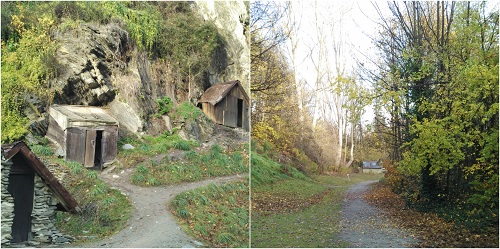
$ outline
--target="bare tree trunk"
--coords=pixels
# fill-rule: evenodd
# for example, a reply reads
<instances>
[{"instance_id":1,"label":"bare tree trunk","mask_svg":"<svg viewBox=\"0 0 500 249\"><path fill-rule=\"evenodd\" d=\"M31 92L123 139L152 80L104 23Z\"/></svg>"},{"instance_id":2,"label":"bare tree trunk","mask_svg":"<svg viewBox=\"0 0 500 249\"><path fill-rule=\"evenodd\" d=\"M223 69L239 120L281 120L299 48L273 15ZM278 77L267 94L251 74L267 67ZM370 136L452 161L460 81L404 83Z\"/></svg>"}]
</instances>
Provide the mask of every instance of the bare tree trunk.
<instances>
[{"instance_id":1,"label":"bare tree trunk","mask_svg":"<svg viewBox=\"0 0 500 249\"><path fill-rule=\"evenodd\" d=\"M344 147L345 145L344 151L344 155L343 159L342 166L345 166L346 165L347 155L348 147L348 143L347 126L347 122L345 122L344 129L343 133L345 134L345 140L344 145L345 143ZM347 115L347 109L346 111L346 117Z\"/></svg>"},{"instance_id":2,"label":"bare tree trunk","mask_svg":"<svg viewBox=\"0 0 500 249\"><path fill-rule=\"evenodd\" d=\"M301 21L297 19L297 11L295 7L296 4L299 4L299 2L291 2L287 12L287 21L285 29L289 36L291 46L290 47L291 51L290 51L292 62L294 80L295 88L297 95L297 102L299 113L299 120L300 124L299 131L299 141L301 145L303 142L304 117L303 104L303 98L302 87L301 82L298 76L298 65L297 48L300 41L300 37L298 33L300 26Z\"/></svg>"},{"instance_id":3,"label":"bare tree trunk","mask_svg":"<svg viewBox=\"0 0 500 249\"><path fill-rule=\"evenodd\" d=\"M318 14L318 9L317 2L315 2L315 9L316 7L315 16L315 25L317 37L316 36L317 42L316 46L318 47L317 57L317 61L314 60L314 47L310 49L311 53L310 55L316 71L316 76L314 100L314 104L312 126L313 132L315 132L315 129L320 116L321 110L323 104L323 100L321 94L324 91L323 86L323 81L325 73L324 65L326 58L326 44L324 32L324 28L322 27L322 23Z\"/></svg>"},{"instance_id":4,"label":"bare tree trunk","mask_svg":"<svg viewBox=\"0 0 500 249\"><path fill-rule=\"evenodd\" d=\"M351 140L350 155L350 159L348 163L346 164L346 168L350 167L354 160L354 136L355 128L354 130L355 124L354 120L351 125Z\"/></svg>"},{"instance_id":5,"label":"bare tree trunk","mask_svg":"<svg viewBox=\"0 0 500 249\"><path fill-rule=\"evenodd\" d=\"M338 146L336 154L336 166L340 167L342 162L341 160L342 156L343 140L343 128L344 126L342 114L342 106L341 99L339 96L338 101L336 104L337 111L338 127Z\"/></svg>"}]
</instances>

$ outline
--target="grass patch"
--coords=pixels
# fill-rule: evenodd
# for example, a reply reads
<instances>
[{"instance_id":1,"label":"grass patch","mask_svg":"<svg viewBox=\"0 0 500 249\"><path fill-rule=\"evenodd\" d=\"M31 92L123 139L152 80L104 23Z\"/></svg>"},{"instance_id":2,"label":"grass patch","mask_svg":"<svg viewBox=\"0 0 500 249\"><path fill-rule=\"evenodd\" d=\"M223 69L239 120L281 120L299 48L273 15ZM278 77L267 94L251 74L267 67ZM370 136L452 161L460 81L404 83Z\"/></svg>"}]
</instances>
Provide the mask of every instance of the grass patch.
<instances>
[{"instance_id":1,"label":"grass patch","mask_svg":"<svg viewBox=\"0 0 500 249\"><path fill-rule=\"evenodd\" d=\"M340 212L345 190L351 185L361 181L380 178L379 176L358 174L348 178L341 176L313 176L314 181L292 178L257 187L252 186L252 220L251 235L252 247L266 248L275 247L285 248L292 247L348 247L349 245L336 239L340 231L338 226L340 219Z\"/></svg>"},{"instance_id":2,"label":"grass patch","mask_svg":"<svg viewBox=\"0 0 500 249\"><path fill-rule=\"evenodd\" d=\"M75 162L67 162L61 159L52 158L51 162L57 162L61 167L69 169L63 181L66 188L78 202L82 211L82 215L74 215L63 212L56 212L56 227L62 232L73 236L77 238L80 243L89 240L88 238L102 238L114 234L122 229L131 215L132 206L127 197L122 195L118 190L112 189L104 182L98 178L98 172L90 170Z\"/></svg>"},{"instance_id":3,"label":"grass patch","mask_svg":"<svg viewBox=\"0 0 500 249\"><path fill-rule=\"evenodd\" d=\"M290 171L292 176L298 179L308 180L308 178L296 169L293 167L287 167L280 164L274 161L267 156L259 154L253 150L251 157L251 163L252 167L251 172L251 177L252 186L254 187L273 183L280 180L287 179L291 177L284 172Z\"/></svg>"},{"instance_id":4,"label":"grass patch","mask_svg":"<svg viewBox=\"0 0 500 249\"><path fill-rule=\"evenodd\" d=\"M53 163L58 171L66 173L61 182L78 203L83 213L79 215L70 214L66 212L56 212L55 219L55 226L63 233L68 234L77 238L77 243L84 242L89 240L103 238L111 235L119 231L124 227L132 212L132 206L127 197L122 195L119 191L114 189L98 178L99 172L93 170L89 170L80 164L75 162L68 162L58 158L54 154L47 145L33 145L29 148L43 161Z\"/></svg>"},{"instance_id":5,"label":"grass patch","mask_svg":"<svg viewBox=\"0 0 500 249\"><path fill-rule=\"evenodd\" d=\"M49 156L54 155L54 154L49 146L45 145L35 144L30 146L30 150L37 155L44 156Z\"/></svg>"},{"instance_id":6,"label":"grass patch","mask_svg":"<svg viewBox=\"0 0 500 249\"><path fill-rule=\"evenodd\" d=\"M248 179L239 182L223 184L221 185L211 184L205 187L199 188L181 193L174 198L170 204L170 208L188 234L199 240L203 241L206 247L249 247L249 200L249 190Z\"/></svg>"},{"instance_id":7,"label":"grass patch","mask_svg":"<svg viewBox=\"0 0 500 249\"><path fill-rule=\"evenodd\" d=\"M197 118L203 114L202 109L198 108L189 102L184 102L175 108L173 115L172 113L172 115L174 119L176 118L180 118L186 120L196 120Z\"/></svg>"},{"instance_id":8,"label":"grass patch","mask_svg":"<svg viewBox=\"0 0 500 249\"><path fill-rule=\"evenodd\" d=\"M159 163L152 161L139 165L131 176L131 180L133 184L144 186L169 184L174 183L197 181L206 178L231 175L235 174L248 172L248 154L246 145L233 151L223 151L219 145L213 145L210 150L202 154L197 153L194 151L189 151L184 154L184 159L179 161L172 161L164 160Z\"/></svg>"},{"instance_id":9,"label":"grass patch","mask_svg":"<svg viewBox=\"0 0 500 249\"><path fill-rule=\"evenodd\" d=\"M252 166L251 170L252 204L251 247L269 248L276 247L284 248L293 247L348 247L349 245L336 238L341 230L338 226L340 219L339 213L344 196L344 191L352 184L363 181L378 179L382 176L361 174L330 176L323 175L307 177L293 167L282 165L272 160L272 148L261 148L262 154L256 151L252 151L251 158Z\"/></svg>"},{"instance_id":10,"label":"grass patch","mask_svg":"<svg viewBox=\"0 0 500 249\"><path fill-rule=\"evenodd\" d=\"M335 235L339 233L340 229L337 225L340 218L339 213L343 197L343 191L339 189L332 189L318 204L309 206L301 211L281 213L266 215L258 211L252 211L252 221L251 234L252 247L268 248L273 247L283 248L298 247L306 248L317 247L347 247L348 245L339 242L335 239ZM301 183L301 180L292 180L285 183L286 186L290 186L294 183ZM263 193L252 190L252 197ZM316 186L314 190L321 190L322 186Z\"/></svg>"},{"instance_id":11,"label":"grass patch","mask_svg":"<svg viewBox=\"0 0 500 249\"><path fill-rule=\"evenodd\" d=\"M145 135L140 138L130 136L122 138L118 141L119 149L117 157L124 165L134 166L142 162L148 158L160 154L165 154L171 149L177 149L187 151L199 146L199 142L190 140L184 140L177 134L168 134L167 133L154 137L149 135ZM133 145L136 149L126 150L121 149L123 145L127 143Z\"/></svg>"}]
</instances>

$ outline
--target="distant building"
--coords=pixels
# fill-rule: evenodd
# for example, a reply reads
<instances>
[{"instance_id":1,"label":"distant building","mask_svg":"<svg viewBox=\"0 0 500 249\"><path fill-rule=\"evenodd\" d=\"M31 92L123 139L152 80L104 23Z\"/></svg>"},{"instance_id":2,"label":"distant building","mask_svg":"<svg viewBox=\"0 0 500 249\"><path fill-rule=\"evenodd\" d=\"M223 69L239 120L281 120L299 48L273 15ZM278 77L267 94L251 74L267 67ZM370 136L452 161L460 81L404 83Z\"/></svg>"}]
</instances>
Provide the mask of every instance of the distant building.
<instances>
[{"instance_id":1,"label":"distant building","mask_svg":"<svg viewBox=\"0 0 500 249\"><path fill-rule=\"evenodd\" d=\"M75 161L87 167L95 167L101 169L105 164L113 162L117 154L118 122L101 108L90 106L62 105L55 105L50 108L49 113L49 124L47 137L60 145L64 152L66 161Z\"/></svg>"},{"instance_id":2,"label":"distant building","mask_svg":"<svg viewBox=\"0 0 500 249\"><path fill-rule=\"evenodd\" d=\"M2 246L11 244L28 242L41 243L66 243L72 240L71 237L61 234L54 225L56 210L77 213L81 212L77 202L53 175L41 161L31 151L25 143L21 142L16 142L18 143L2 145L1 150L1 232L1 242Z\"/></svg>"},{"instance_id":3,"label":"distant building","mask_svg":"<svg viewBox=\"0 0 500 249\"><path fill-rule=\"evenodd\" d=\"M230 127L240 127L249 132L249 98L247 94L239 81L234 81L216 84L207 89L198 102L199 102L203 111L210 119L216 123Z\"/></svg>"},{"instance_id":4,"label":"distant building","mask_svg":"<svg viewBox=\"0 0 500 249\"><path fill-rule=\"evenodd\" d=\"M363 167L363 173L380 174L385 172L386 170L376 161L364 161L363 164L362 169Z\"/></svg>"}]
</instances>

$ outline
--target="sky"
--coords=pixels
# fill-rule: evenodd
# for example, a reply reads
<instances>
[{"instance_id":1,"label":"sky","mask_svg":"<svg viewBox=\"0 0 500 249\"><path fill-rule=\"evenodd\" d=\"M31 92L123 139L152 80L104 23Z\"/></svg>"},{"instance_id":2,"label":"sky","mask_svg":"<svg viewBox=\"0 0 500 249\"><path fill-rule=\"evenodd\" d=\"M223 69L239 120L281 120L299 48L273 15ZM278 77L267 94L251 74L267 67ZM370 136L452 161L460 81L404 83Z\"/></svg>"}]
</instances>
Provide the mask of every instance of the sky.
<instances>
[{"instance_id":1,"label":"sky","mask_svg":"<svg viewBox=\"0 0 500 249\"><path fill-rule=\"evenodd\" d=\"M371 42L370 36L373 36L377 30L375 20L379 17L371 2L362 0L360 1L335 1L321 0L319 1L292 1L292 7L296 19L300 21L298 36L299 41L297 57L300 64L298 68L298 76L307 82L304 88L313 89L316 79L316 71L312 60L310 56L311 49L317 41L318 33L318 29L323 31L327 46L329 63L333 69L337 63L348 72L356 70L357 60L361 61L365 66L369 66L370 62L363 56L375 57L375 49ZM342 42L342 52L340 58L336 62L332 45L334 40ZM374 117L373 108L368 105L362 118L363 123L372 122ZM372 84L368 82L363 82L363 85L369 88ZM386 6L385 2L380 5ZM316 26L319 22L319 28ZM314 51L318 51L317 47Z\"/></svg>"},{"instance_id":2,"label":"sky","mask_svg":"<svg viewBox=\"0 0 500 249\"><path fill-rule=\"evenodd\" d=\"M389 15L388 5L386 1L377 1L373 2L368 0L347 1L343 0L337 1L320 0L316 1L291 1L293 12L300 23L298 35L299 39L298 54L300 65L298 68L298 76L305 80L306 84L303 86L307 89L314 89L316 78L316 71L309 55L312 48L318 37L315 18L319 19L320 27L324 34L334 33L334 35L326 38L328 47L332 47L333 40L342 41L344 44L344 50L339 62L348 71L352 70L356 71L356 61L362 62L364 67L374 70L378 68L372 63L378 59L376 54L377 50L373 44L370 37L376 36L378 28L379 15L373 6L374 2L380 9L383 15ZM374 111L372 105L366 107L362 120L363 125L374 121ZM499 4L497 0L489 0L486 4L488 12L494 11L498 11ZM331 65L335 65L334 55L331 52L328 56ZM364 87L371 88L371 82L363 82ZM329 31L333 21L334 32Z\"/></svg>"}]
</instances>

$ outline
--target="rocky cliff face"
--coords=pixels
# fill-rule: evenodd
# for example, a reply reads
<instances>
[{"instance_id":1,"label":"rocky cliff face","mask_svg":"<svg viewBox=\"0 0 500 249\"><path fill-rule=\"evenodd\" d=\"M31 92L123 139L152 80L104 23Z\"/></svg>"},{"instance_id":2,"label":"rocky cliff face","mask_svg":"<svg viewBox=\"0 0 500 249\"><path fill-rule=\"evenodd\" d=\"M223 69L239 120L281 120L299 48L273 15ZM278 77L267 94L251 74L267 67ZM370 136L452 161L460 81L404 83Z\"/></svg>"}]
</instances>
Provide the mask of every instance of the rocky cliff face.
<instances>
[{"instance_id":1,"label":"rocky cliff face","mask_svg":"<svg viewBox=\"0 0 500 249\"><path fill-rule=\"evenodd\" d=\"M250 43L249 38L250 36L248 28L249 22L249 10L243 1L196 1L195 10L206 20L213 21L226 42L225 50L227 54L228 60L224 69L218 72L215 68L222 62L216 58L210 75L210 83L224 82L239 79L246 91L249 91L250 77Z\"/></svg>"},{"instance_id":2,"label":"rocky cliff face","mask_svg":"<svg viewBox=\"0 0 500 249\"><path fill-rule=\"evenodd\" d=\"M129 47L129 41L127 32L115 24L103 26L98 26L87 24L81 24L76 28L63 31L56 31L54 38L59 42L60 46L57 52L57 59L61 67L59 71L60 73L53 81L52 85L55 89L56 95L54 99L55 103L90 105L104 105L112 101L116 95L115 91L114 80L115 75L127 68L127 61L131 58L127 54Z\"/></svg>"},{"instance_id":3,"label":"rocky cliff face","mask_svg":"<svg viewBox=\"0 0 500 249\"><path fill-rule=\"evenodd\" d=\"M54 104L75 104L99 106L105 106L119 121L121 127L135 133L149 130L153 123L151 119L157 108L156 100L164 96L169 96L175 104L187 100L186 91L180 86L174 84L172 68L169 66L171 62L163 60L152 61L146 52L140 51L132 42L127 31L119 23L111 23L106 25L81 23L75 27L55 31L54 37L60 45L57 51L57 61L60 66L60 73L51 83L55 91ZM248 12L243 2L198 2L192 7L207 20L214 21L225 41L224 51L220 51L214 56L208 79L209 84L238 79L245 85L249 85L249 45L245 25L248 20ZM199 97L208 86L203 82L199 82L192 88L191 96Z\"/></svg>"}]
</instances>

